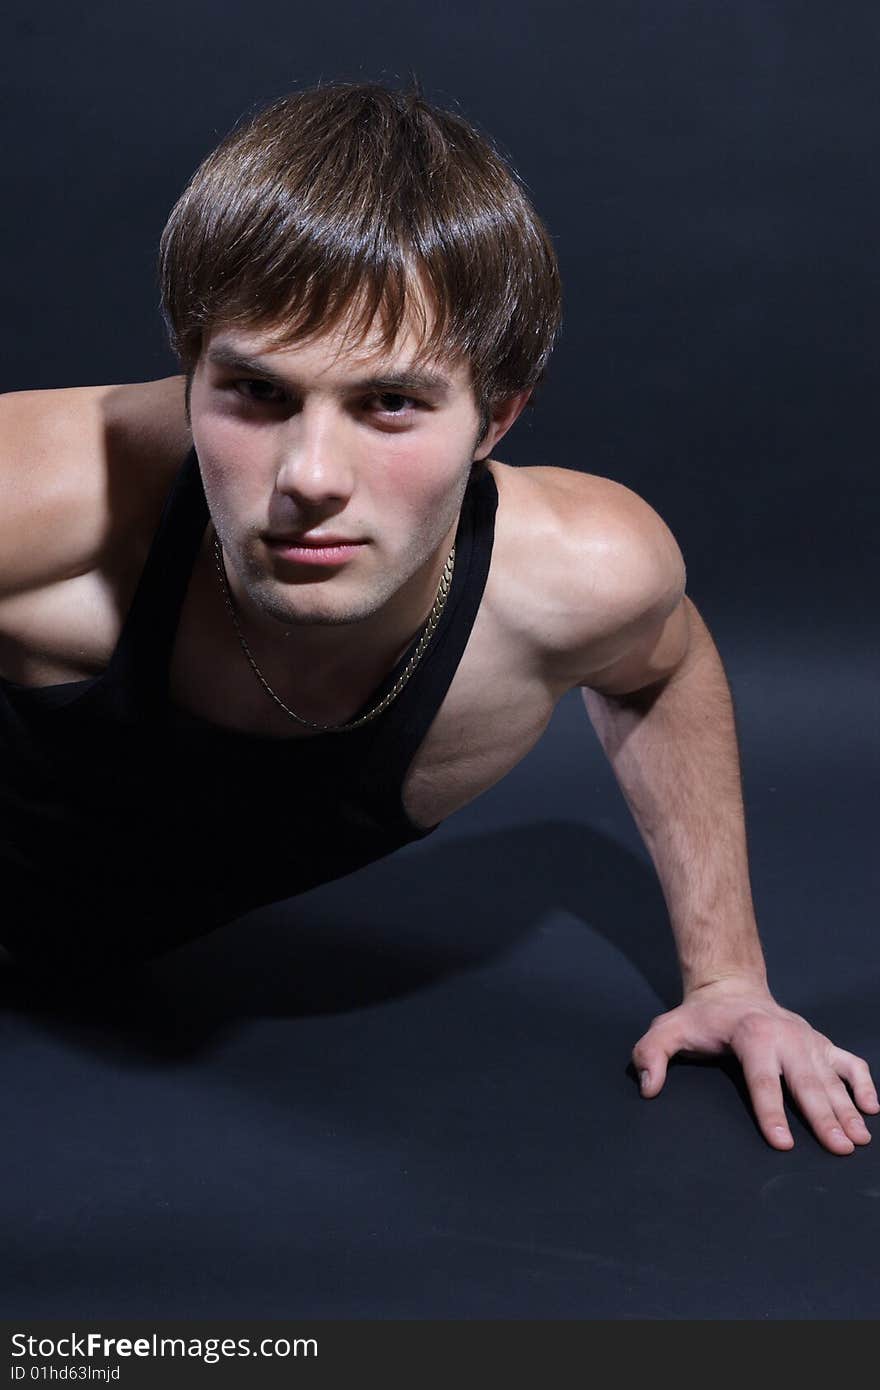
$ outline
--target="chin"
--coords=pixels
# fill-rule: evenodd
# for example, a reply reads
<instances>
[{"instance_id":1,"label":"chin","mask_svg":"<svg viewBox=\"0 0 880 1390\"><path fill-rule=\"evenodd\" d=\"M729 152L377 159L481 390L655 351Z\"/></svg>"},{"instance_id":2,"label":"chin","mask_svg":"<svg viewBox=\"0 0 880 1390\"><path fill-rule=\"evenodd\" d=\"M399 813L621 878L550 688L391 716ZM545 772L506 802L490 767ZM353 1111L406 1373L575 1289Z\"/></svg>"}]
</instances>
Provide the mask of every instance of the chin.
<instances>
[{"instance_id":1,"label":"chin","mask_svg":"<svg viewBox=\"0 0 880 1390\"><path fill-rule=\"evenodd\" d=\"M296 598L292 603L289 593L278 593L277 589L267 592L264 588L252 594L253 600L267 616L283 627L296 628L311 626L336 626L356 623L371 615L376 610L376 605L363 604L353 605L351 601L337 597L335 603L330 596L317 593L301 600L302 588L297 585Z\"/></svg>"}]
</instances>

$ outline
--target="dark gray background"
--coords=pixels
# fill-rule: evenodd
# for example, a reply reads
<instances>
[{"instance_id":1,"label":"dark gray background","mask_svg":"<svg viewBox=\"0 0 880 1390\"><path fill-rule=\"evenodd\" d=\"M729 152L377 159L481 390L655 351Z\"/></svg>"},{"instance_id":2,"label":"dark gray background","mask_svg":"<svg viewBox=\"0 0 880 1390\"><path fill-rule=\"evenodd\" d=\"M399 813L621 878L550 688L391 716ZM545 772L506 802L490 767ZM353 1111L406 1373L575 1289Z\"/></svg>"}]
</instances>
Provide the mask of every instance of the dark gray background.
<instances>
[{"instance_id":1,"label":"dark gray background","mask_svg":"<svg viewBox=\"0 0 880 1390\"><path fill-rule=\"evenodd\" d=\"M876 929L877 642L874 567L879 522L876 471L878 18L875 5L787 3L442 4L129 4L45 5L7 21L2 138L6 214L0 231L8 350L3 390L143 380L175 372L158 310L155 252L166 215L196 164L243 112L320 77L404 82L415 68L429 96L492 132L527 184L558 248L565 289L564 331L538 401L496 451L505 462L562 464L617 478L644 496L674 529L688 564L688 590L714 634L731 679L740 724L755 900L777 997L878 1067ZM576 696L567 696L538 747L510 776L421 845L297 901L295 933L286 907L251 916L156 966L140 1006L34 1001L5 979L4 1054L15 1119L4 1142L5 1309L13 1315L873 1318L876 1314L879 1165L870 1148L844 1160L825 1154L795 1118L796 1150L776 1155L753 1129L733 1068L677 1064L657 1101L641 1103L625 1070L629 1050L655 1013L676 1003L676 977L662 898L646 853Z\"/></svg>"}]
</instances>

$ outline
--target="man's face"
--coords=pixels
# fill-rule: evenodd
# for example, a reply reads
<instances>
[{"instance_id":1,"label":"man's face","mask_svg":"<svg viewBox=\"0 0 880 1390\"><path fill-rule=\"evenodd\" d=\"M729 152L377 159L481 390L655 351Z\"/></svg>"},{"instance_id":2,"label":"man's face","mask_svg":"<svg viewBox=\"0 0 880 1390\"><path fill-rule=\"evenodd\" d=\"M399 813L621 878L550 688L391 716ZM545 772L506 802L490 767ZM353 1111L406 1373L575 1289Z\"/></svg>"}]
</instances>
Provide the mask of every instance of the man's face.
<instances>
[{"instance_id":1,"label":"man's face","mask_svg":"<svg viewBox=\"0 0 880 1390\"><path fill-rule=\"evenodd\" d=\"M353 623L376 615L414 575L419 583L434 567L441 542L449 549L477 445L479 420L467 365L443 363L409 369L416 342L409 330L389 353L382 353L372 336L350 348L342 329L294 347L274 350L256 333L223 327L207 338L191 386L191 425L209 507L231 578L260 613L284 625ZM328 566L285 557L267 543L266 532L299 538L305 533L332 534L360 542Z\"/></svg>"}]
</instances>

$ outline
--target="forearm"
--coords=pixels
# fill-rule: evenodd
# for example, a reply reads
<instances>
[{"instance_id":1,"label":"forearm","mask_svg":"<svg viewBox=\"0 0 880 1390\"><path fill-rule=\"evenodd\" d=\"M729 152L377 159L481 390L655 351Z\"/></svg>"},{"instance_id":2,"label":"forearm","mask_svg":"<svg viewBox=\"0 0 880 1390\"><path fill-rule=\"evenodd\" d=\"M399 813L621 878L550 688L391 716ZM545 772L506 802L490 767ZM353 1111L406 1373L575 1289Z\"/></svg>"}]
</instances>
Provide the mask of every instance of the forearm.
<instances>
[{"instance_id":1,"label":"forearm","mask_svg":"<svg viewBox=\"0 0 880 1390\"><path fill-rule=\"evenodd\" d=\"M688 654L674 676L645 690L622 696L607 696L586 687L581 690L586 708L658 873L674 934L685 991L726 976L747 975L767 981L750 888L740 766L730 689L715 644L694 605L687 599L691 635Z\"/></svg>"}]
</instances>

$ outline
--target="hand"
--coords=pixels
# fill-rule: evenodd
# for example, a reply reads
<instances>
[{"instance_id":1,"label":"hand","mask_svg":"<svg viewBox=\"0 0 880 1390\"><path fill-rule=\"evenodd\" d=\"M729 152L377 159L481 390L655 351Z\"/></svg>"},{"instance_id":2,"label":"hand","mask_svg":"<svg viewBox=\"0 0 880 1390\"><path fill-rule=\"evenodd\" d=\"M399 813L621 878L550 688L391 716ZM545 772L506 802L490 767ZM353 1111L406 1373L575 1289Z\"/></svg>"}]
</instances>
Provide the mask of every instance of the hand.
<instances>
[{"instance_id":1,"label":"hand","mask_svg":"<svg viewBox=\"0 0 880 1390\"><path fill-rule=\"evenodd\" d=\"M739 1058L761 1131L775 1149L790 1149L794 1144L785 1113L780 1075L820 1142L833 1154L853 1153L855 1145L869 1143L871 1136L843 1081L850 1084L857 1104L865 1113L876 1114L880 1107L867 1062L837 1047L800 1016L779 1006L763 983L743 977L727 977L687 991L681 1006L657 1017L633 1049L632 1060L640 1076L642 1096L656 1097L665 1082L668 1059L678 1052L715 1055L731 1051Z\"/></svg>"}]
</instances>

